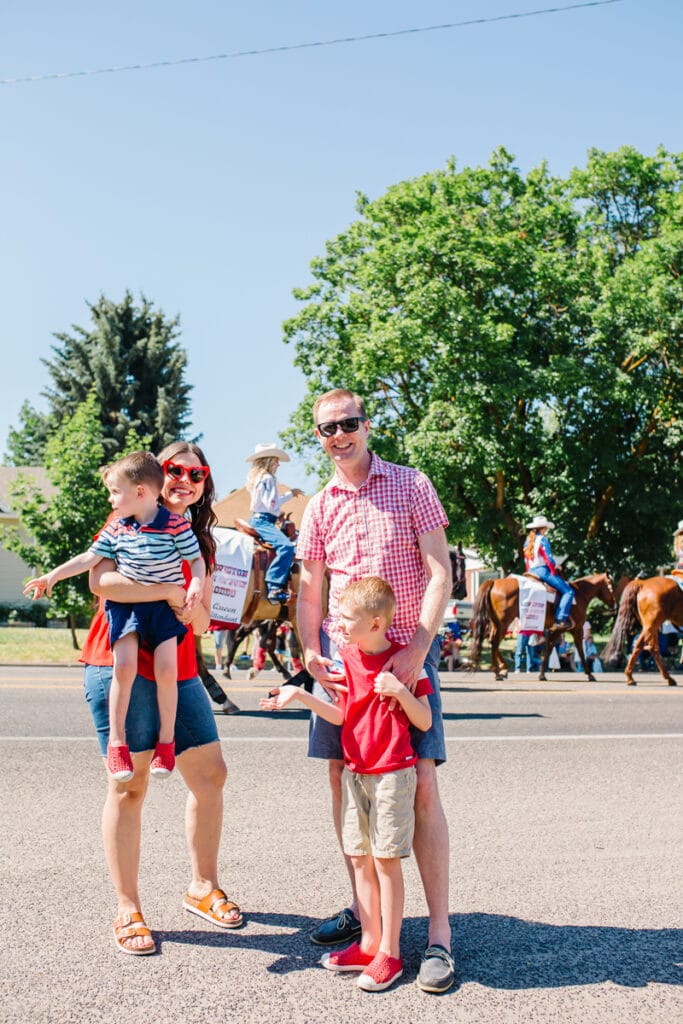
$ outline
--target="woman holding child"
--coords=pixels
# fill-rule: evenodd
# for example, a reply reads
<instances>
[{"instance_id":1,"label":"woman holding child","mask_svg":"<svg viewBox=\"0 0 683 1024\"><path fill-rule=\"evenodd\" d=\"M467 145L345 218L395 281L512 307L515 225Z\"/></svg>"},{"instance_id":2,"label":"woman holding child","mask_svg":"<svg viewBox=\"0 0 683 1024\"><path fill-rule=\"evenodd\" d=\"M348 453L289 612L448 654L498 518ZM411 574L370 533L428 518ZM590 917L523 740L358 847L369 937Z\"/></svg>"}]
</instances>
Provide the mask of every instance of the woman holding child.
<instances>
[{"instance_id":1,"label":"woman holding child","mask_svg":"<svg viewBox=\"0 0 683 1024\"><path fill-rule=\"evenodd\" d=\"M178 645L178 705L175 729L176 765L188 788L186 827L192 874L182 906L220 928L237 928L243 923L240 909L218 885L217 864L223 813L223 788L227 774L212 710L197 671L193 636L208 628L211 591L210 573L216 544L212 536L214 484L202 450L193 443L175 442L159 453L158 460L164 467L164 482L160 500L167 511L189 518L207 571L201 600L188 612L185 590L176 584L141 584L120 575L111 561L100 562L91 572L91 588L97 596L119 602L167 601L189 629ZM138 889L142 809L149 781L149 770L159 726L158 708L153 661L150 652L141 647L126 722L126 735L134 767L134 777L126 784L109 778L102 822L105 855L118 900L118 916L114 924L115 945L123 953L142 956L156 952L155 943L143 918ZM112 675L112 660L106 620L101 606L93 621L80 658L85 664L85 692L105 758L109 726L108 696ZM182 564L187 585L191 577L186 563Z\"/></svg>"}]
</instances>

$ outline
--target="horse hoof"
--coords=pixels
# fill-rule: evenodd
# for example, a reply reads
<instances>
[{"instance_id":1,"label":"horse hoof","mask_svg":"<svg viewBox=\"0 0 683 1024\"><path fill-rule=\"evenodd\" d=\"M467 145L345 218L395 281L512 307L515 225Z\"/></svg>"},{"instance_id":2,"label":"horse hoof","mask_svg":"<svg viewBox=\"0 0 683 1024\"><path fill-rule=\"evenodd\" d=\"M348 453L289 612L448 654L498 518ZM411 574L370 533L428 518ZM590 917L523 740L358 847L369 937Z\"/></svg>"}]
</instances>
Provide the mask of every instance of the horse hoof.
<instances>
[{"instance_id":1,"label":"horse hoof","mask_svg":"<svg viewBox=\"0 0 683 1024\"><path fill-rule=\"evenodd\" d=\"M627 685L630 686L636 686L637 684L638 683L634 680L627 680Z\"/></svg>"},{"instance_id":2,"label":"horse hoof","mask_svg":"<svg viewBox=\"0 0 683 1024\"><path fill-rule=\"evenodd\" d=\"M543 682L547 681L547 679L546 675L542 673L538 676L539 681L543 681Z\"/></svg>"},{"instance_id":3,"label":"horse hoof","mask_svg":"<svg viewBox=\"0 0 683 1024\"><path fill-rule=\"evenodd\" d=\"M678 685L675 679L670 678L668 681L668 685L670 686L674 686L674 687Z\"/></svg>"},{"instance_id":4,"label":"horse hoof","mask_svg":"<svg viewBox=\"0 0 683 1024\"><path fill-rule=\"evenodd\" d=\"M589 674L587 678L588 678L588 681L593 682L597 681L596 680L595 676L593 674Z\"/></svg>"}]
</instances>

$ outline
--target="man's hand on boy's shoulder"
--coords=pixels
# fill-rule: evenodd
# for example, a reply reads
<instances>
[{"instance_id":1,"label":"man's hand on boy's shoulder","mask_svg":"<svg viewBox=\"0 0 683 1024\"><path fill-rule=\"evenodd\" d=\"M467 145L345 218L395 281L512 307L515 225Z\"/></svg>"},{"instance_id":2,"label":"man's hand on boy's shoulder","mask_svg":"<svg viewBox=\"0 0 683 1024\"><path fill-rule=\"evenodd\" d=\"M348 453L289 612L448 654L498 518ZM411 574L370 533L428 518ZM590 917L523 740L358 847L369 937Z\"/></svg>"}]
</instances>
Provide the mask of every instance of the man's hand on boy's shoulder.
<instances>
[{"instance_id":1,"label":"man's hand on boy's shoulder","mask_svg":"<svg viewBox=\"0 0 683 1024\"><path fill-rule=\"evenodd\" d=\"M305 660L306 669L326 690L331 699L336 700L336 694L337 684L342 684L345 679L344 671L339 671L338 668L332 660L314 652L308 654Z\"/></svg>"},{"instance_id":2,"label":"man's hand on boy's shoulder","mask_svg":"<svg viewBox=\"0 0 683 1024\"><path fill-rule=\"evenodd\" d=\"M387 660L383 667L383 671L392 673L413 693L418 680L422 676L426 655L422 650L409 644L392 654Z\"/></svg>"}]
</instances>

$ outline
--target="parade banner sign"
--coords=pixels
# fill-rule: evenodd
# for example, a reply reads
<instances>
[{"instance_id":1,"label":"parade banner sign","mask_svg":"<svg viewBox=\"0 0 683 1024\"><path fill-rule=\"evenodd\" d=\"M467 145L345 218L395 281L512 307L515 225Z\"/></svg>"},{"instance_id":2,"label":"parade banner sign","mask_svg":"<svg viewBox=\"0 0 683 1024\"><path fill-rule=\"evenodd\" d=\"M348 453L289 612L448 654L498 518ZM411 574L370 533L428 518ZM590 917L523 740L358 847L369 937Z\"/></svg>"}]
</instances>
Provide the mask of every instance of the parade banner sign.
<instances>
[{"instance_id":1,"label":"parade banner sign","mask_svg":"<svg viewBox=\"0 0 683 1024\"><path fill-rule=\"evenodd\" d=\"M242 617L253 560L253 538L235 530L216 526L212 531L217 543L216 558L212 580L211 621L223 623L239 624Z\"/></svg>"},{"instance_id":2,"label":"parade banner sign","mask_svg":"<svg viewBox=\"0 0 683 1024\"><path fill-rule=\"evenodd\" d=\"M527 632L543 632L545 623L547 597L549 596L544 586L541 582L525 576L515 575L519 589L519 607L520 631Z\"/></svg>"}]
</instances>

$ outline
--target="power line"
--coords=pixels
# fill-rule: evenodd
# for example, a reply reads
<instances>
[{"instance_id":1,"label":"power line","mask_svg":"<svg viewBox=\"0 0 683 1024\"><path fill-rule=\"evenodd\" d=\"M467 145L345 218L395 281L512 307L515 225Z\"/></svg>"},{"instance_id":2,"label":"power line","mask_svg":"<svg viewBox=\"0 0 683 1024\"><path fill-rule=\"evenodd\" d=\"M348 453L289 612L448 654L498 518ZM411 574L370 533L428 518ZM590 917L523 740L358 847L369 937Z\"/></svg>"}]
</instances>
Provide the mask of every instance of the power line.
<instances>
[{"instance_id":1,"label":"power line","mask_svg":"<svg viewBox=\"0 0 683 1024\"><path fill-rule=\"evenodd\" d=\"M201 63L304 50L439 31L565 12L579 9L605 6L623 2L623 0L591 0L591 1L543 9L434 25L308 42L249 50L242 50L212 55L198 56L103 68L57 73L49 73L17 78L0 80L0 85L15 85L41 81L89 76Z\"/></svg>"}]
</instances>

